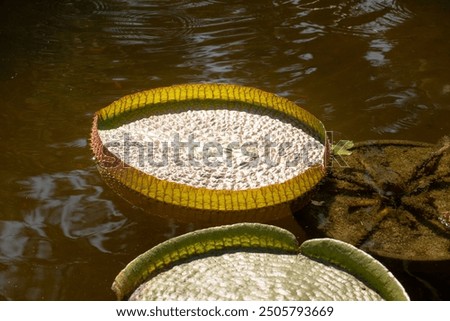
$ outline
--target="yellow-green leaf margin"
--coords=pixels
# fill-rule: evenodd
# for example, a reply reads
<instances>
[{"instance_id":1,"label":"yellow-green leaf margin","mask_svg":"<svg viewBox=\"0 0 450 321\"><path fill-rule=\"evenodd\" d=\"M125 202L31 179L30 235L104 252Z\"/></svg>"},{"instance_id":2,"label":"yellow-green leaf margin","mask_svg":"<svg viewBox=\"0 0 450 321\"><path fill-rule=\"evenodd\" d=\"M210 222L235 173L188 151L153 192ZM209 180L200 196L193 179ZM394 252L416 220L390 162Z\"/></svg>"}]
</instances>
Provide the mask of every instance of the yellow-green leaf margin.
<instances>
[{"instance_id":1,"label":"yellow-green leaf margin","mask_svg":"<svg viewBox=\"0 0 450 321\"><path fill-rule=\"evenodd\" d=\"M95 113L91 136L91 146L97 162L99 170L106 182L120 195L137 206L145 208L151 205L159 205L152 211L169 211L162 208L160 204L168 204L181 208L210 212L207 216L214 215L210 213L238 212L242 211L252 213L260 209L274 208L280 206L279 211L287 210L288 204L305 196L322 180L326 173L326 166L328 151L328 145L324 126L316 117L287 99L255 88L226 84L187 84L158 88L140 92L123 97ZM318 139L327 147L322 163L310 168L303 173L282 183L246 190L215 190L194 187L178 183L162 180L127 165L110 153L103 145L98 133L99 128L109 128L143 115L147 117L173 109L188 108L194 103L202 108L208 108L208 103L218 103L235 108L245 104L277 111L300 121ZM237 221L233 216L228 215L224 222ZM262 216L254 219L260 220ZM179 211L175 208L174 213ZM273 210L270 215L277 211Z\"/></svg>"}]
</instances>

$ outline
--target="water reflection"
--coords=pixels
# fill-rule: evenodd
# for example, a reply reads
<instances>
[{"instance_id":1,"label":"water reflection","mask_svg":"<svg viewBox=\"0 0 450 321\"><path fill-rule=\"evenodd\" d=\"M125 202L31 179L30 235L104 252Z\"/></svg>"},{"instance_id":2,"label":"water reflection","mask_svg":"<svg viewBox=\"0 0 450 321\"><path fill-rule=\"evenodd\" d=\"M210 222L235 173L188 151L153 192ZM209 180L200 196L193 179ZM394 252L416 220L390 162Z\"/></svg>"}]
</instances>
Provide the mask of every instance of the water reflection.
<instances>
[{"instance_id":1,"label":"water reflection","mask_svg":"<svg viewBox=\"0 0 450 321\"><path fill-rule=\"evenodd\" d=\"M33 177L21 182L25 189L22 195L29 200L37 201L32 212L25 213L23 218L26 226L39 234L43 237L47 236L41 226L51 225L60 227L64 235L69 238L86 238L90 244L103 252L109 252L104 245L104 241L108 239L107 234L116 230L123 226L125 219L115 208L112 202L101 197L104 187L92 184L92 173L85 170L78 170L67 173L45 174Z\"/></svg>"},{"instance_id":2,"label":"water reflection","mask_svg":"<svg viewBox=\"0 0 450 321\"><path fill-rule=\"evenodd\" d=\"M66 173L44 174L19 182L24 187L21 195L27 204L17 220L0 220L0 265L5 265L6 269L0 269L0 288L5 289L10 297L16 293L16 299L24 298L43 299L57 299L59 290L64 287L67 267L74 265L80 265L84 262L91 260L88 253L96 253L86 247L91 246L102 253L110 253L111 249L108 243L113 236L112 233L123 227L127 219L115 209L111 201L102 198L103 187L92 183L92 172L85 170L78 170ZM79 239L85 240L87 244L79 243ZM114 252L121 249L114 247Z\"/></svg>"}]
</instances>

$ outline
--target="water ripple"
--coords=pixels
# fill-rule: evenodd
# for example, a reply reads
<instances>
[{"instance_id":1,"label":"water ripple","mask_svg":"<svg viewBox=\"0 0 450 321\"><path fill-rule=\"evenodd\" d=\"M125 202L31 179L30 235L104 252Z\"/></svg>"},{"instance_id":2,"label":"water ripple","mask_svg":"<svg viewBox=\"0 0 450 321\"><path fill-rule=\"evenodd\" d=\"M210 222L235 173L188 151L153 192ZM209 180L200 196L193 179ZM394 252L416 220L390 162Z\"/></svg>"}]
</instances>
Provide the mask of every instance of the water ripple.
<instances>
[{"instance_id":1,"label":"water ripple","mask_svg":"<svg viewBox=\"0 0 450 321\"><path fill-rule=\"evenodd\" d=\"M116 16L112 26L105 28L105 31L109 33L116 39L119 44L130 45L144 44L156 46L160 43L164 43L169 39L175 37L179 37L184 34L191 32L196 23L192 17L174 14L175 13L151 13L134 10L128 10L125 15L120 14Z\"/></svg>"},{"instance_id":2,"label":"water ripple","mask_svg":"<svg viewBox=\"0 0 450 321\"><path fill-rule=\"evenodd\" d=\"M434 107L431 103L427 104L422 103L427 100L422 93L415 88L399 88L387 93L377 96L372 97L366 100L366 110L372 114L372 118L377 125L372 127L372 131L373 131L379 134L395 134L402 130L406 130L419 124L424 113L425 113Z\"/></svg>"},{"instance_id":3,"label":"water ripple","mask_svg":"<svg viewBox=\"0 0 450 321\"><path fill-rule=\"evenodd\" d=\"M357 35L364 36L375 35L381 32L385 32L402 23L411 17L412 13L404 7L398 4L398 1L392 0L371 0L349 1L338 3L325 0L316 0L303 3L299 6L305 11L302 14L302 18L310 19L314 20L318 19L319 25L323 28L317 27L313 29L316 32L324 31Z\"/></svg>"},{"instance_id":4,"label":"water ripple","mask_svg":"<svg viewBox=\"0 0 450 321\"><path fill-rule=\"evenodd\" d=\"M105 1L99 0L91 0L90 2L94 5L94 9L96 13L106 11L110 8L109 4Z\"/></svg>"},{"instance_id":5,"label":"water ripple","mask_svg":"<svg viewBox=\"0 0 450 321\"><path fill-rule=\"evenodd\" d=\"M105 35L114 39L121 45L146 45L158 48L174 39L183 37L183 35L191 33L198 24L197 20L191 15L187 14L181 5L174 2L152 2L136 1L126 0L128 1L114 2L109 6L95 13L103 19Z\"/></svg>"}]
</instances>

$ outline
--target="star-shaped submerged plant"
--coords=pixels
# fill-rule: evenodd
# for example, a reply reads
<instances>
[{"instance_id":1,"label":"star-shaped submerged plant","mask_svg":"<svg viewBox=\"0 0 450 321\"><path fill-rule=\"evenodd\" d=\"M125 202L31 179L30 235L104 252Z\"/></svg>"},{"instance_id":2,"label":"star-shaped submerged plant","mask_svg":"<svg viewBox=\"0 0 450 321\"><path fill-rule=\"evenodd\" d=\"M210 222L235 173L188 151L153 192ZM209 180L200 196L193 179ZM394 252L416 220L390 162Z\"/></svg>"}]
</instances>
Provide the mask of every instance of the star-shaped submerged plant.
<instances>
[{"instance_id":1,"label":"star-shaped submerged plant","mask_svg":"<svg viewBox=\"0 0 450 321\"><path fill-rule=\"evenodd\" d=\"M450 196L450 138L445 136L435 145L425 143L405 141L369 141L357 143L350 149L351 154L344 158L346 167L335 163L328 179L314 199L314 203L306 209L306 221L312 221L327 235L349 242L370 252L385 256L416 260L431 259L450 259Z\"/></svg>"}]
</instances>

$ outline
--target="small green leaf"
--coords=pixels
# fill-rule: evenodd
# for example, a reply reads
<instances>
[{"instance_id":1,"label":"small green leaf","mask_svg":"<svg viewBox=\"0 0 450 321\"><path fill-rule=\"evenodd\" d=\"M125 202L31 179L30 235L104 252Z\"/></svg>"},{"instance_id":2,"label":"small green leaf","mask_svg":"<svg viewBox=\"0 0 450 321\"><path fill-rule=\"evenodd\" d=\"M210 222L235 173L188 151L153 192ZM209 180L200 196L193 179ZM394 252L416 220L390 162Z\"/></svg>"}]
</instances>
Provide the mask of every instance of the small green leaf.
<instances>
[{"instance_id":1,"label":"small green leaf","mask_svg":"<svg viewBox=\"0 0 450 321\"><path fill-rule=\"evenodd\" d=\"M332 147L332 151L334 155L341 155L347 156L352 154L352 152L350 150L354 145L353 141L347 140L340 140L340 141L333 145Z\"/></svg>"}]
</instances>

